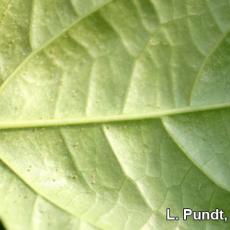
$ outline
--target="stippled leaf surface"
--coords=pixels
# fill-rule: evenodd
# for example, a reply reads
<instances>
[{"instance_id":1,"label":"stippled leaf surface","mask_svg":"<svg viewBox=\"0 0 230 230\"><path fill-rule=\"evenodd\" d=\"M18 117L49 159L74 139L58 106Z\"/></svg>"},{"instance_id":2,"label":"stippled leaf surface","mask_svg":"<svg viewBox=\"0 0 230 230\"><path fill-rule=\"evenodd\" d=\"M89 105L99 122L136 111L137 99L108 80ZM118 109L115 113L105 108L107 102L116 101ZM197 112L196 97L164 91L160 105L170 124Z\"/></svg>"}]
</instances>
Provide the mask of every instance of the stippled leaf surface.
<instances>
[{"instance_id":1,"label":"stippled leaf surface","mask_svg":"<svg viewBox=\"0 0 230 230\"><path fill-rule=\"evenodd\" d=\"M0 216L5 226L10 230L67 229L149 230L162 229L229 229L230 224L223 222L165 221L165 209L169 207L179 216L185 206L198 210L224 209L226 215L230 215L230 55L230 0L217 1L213 0L163 0L89 0L85 1L75 0L32 0L0 0L0 157L1 161L0 200Z\"/></svg>"}]
</instances>

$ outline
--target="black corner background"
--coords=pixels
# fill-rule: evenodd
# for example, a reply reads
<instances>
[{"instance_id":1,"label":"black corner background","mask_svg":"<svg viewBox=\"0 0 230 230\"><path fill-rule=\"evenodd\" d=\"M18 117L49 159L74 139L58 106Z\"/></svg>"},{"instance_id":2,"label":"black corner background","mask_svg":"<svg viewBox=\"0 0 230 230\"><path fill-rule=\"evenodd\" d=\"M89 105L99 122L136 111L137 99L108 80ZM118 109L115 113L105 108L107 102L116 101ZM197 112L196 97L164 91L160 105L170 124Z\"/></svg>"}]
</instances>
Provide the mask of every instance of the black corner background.
<instances>
[{"instance_id":1,"label":"black corner background","mask_svg":"<svg viewBox=\"0 0 230 230\"><path fill-rule=\"evenodd\" d=\"M0 230L6 230L6 229L3 224L1 220L0 221Z\"/></svg>"}]
</instances>

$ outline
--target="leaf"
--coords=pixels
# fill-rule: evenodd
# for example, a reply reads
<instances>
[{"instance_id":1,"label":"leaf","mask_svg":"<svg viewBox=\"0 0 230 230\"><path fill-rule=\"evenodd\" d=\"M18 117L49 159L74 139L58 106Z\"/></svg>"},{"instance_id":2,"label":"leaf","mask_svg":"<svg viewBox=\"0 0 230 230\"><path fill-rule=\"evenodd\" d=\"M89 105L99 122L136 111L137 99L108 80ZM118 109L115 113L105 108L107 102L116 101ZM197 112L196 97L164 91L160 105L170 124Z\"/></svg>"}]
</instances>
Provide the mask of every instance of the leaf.
<instances>
[{"instance_id":1,"label":"leaf","mask_svg":"<svg viewBox=\"0 0 230 230\"><path fill-rule=\"evenodd\" d=\"M0 184L1 203L0 208L0 216L7 229L133 229L229 229L229 223L221 222L180 221L166 222L165 211L169 206L174 213L181 214L183 208L187 207L197 210L212 210L218 207L224 210L226 215L230 215L230 154L230 137L229 120L230 90L229 86L230 8L229 1L169 1L143 0L51 1L8 1L0 0L2 7L0 11L0 31L2 35L0 42L0 78L2 82L0 90L0 167L2 178Z\"/></svg>"},{"instance_id":2,"label":"leaf","mask_svg":"<svg viewBox=\"0 0 230 230\"><path fill-rule=\"evenodd\" d=\"M61 209L54 205L49 203L49 202L37 194L36 192L32 190L11 171L5 165L1 163L0 167L1 175L1 183L0 187L1 201L1 205L0 209L1 215L8 229L56 229L60 228L65 229L73 229L92 230L97 228L92 227L88 224L80 221L80 220L65 212Z\"/></svg>"}]
</instances>

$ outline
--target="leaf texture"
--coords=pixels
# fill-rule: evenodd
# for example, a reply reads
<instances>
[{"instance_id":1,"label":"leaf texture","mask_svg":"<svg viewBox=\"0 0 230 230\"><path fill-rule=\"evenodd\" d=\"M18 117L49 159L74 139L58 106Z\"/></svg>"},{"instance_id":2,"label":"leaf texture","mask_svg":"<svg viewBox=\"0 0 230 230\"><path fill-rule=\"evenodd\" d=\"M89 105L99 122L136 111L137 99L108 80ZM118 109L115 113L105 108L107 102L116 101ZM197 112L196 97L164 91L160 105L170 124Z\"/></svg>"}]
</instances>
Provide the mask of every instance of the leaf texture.
<instances>
[{"instance_id":1,"label":"leaf texture","mask_svg":"<svg viewBox=\"0 0 230 230\"><path fill-rule=\"evenodd\" d=\"M151 230L158 229L229 229L229 223L184 221L165 222L165 209L169 207L176 213L180 214L183 208L188 207L198 210L224 209L226 215L230 215L230 109L230 64L230 0L215 1L211 0L166 0L162 1L152 0L85 0L22 1L0 0L0 137L0 169L2 177L0 184L0 216L8 230L65 229Z\"/></svg>"}]
</instances>

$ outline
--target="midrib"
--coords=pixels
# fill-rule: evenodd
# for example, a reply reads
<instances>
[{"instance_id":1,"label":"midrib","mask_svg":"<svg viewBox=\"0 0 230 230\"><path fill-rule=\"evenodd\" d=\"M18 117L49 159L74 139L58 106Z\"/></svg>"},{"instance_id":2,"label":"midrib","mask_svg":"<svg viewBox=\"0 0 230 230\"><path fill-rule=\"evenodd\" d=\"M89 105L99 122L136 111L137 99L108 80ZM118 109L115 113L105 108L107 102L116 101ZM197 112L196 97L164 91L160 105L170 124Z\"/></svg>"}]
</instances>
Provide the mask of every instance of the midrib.
<instances>
[{"instance_id":1,"label":"midrib","mask_svg":"<svg viewBox=\"0 0 230 230\"><path fill-rule=\"evenodd\" d=\"M213 110L220 109L226 109L230 107L230 103L221 103L223 104L218 104L202 106L193 106L174 109L160 111L158 112L145 113L127 114L114 115L89 117L81 117L61 119L56 118L52 119L40 120L22 120L18 121L8 120L0 120L0 130L7 129L22 129L27 128L50 127L73 126L88 124L95 124L112 123L116 122L135 121L154 119L161 118L167 116L180 115L190 113L195 113Z\"/></svg>"}]
</instances>

